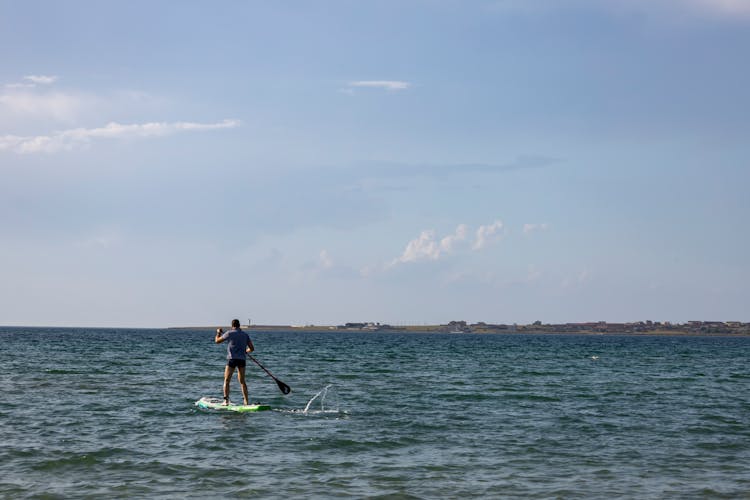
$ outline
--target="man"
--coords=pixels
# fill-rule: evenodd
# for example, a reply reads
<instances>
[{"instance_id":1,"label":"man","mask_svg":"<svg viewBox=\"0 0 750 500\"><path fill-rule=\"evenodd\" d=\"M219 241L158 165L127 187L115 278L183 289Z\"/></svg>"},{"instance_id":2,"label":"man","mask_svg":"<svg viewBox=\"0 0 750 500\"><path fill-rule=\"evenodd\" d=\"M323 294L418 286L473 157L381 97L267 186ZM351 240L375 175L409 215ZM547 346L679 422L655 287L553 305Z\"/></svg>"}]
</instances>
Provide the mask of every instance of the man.
<instances>
[{"instance_id":1,"label":"man","mask_svg":"<svg viewBox=\"0 0 750 500\"><path fill-rule=\"evenodd\" d=\"M248 395L248 391L245 379L246 353L250 353L254 351L254 346L248 334L240 329L240 323L238 319L233 319L231 324L233 329L225 333L221 328L217 328L215 340L217 344L228 341L227 348L227 362L224 373L223 394L223 405L229 405L229 391L230 381L236 367L238 371L238 380L241 386L245 406L249 404Z\"/></svg>"}]
</instances>

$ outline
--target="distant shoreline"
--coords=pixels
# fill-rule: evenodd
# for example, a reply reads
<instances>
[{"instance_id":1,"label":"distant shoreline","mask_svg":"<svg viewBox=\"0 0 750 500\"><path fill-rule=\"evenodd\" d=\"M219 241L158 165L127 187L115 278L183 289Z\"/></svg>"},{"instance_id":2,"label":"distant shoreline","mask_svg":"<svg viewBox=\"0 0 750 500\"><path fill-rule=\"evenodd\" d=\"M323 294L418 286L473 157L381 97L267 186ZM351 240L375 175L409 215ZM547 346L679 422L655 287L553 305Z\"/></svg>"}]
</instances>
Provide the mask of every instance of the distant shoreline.
<instances>
[{"instance_id":1,"label":"distant shoreline","mask_svg":"<svg viewBox=\"0 0 750 500\"><path fill-rule=\"evenodd\" d=\"M664 336L687 337L750 337L750 329L745 322L735 327L698 327L693 329L683 328L679 326L667 328L640 328L636 330L627 328L597 329L588 329L555 328L559 325L518 325L514 327L504 325L497 327L486 325L474 325L459 327L448 325L432 325L410 326L388 325L372 325L361 327L351 327L327 325L308 325L304 326L282 325L243 325L242 328L250 331L267 332L304 332L315 333L338 332L387 333L436 333L460 335L464 334L513 335L568 335L591 336ZM231 328L223 325L216 326L203 326L169 327L174 330L213 330L219 326L225 329Z\"/></svg>"}]
</instances>

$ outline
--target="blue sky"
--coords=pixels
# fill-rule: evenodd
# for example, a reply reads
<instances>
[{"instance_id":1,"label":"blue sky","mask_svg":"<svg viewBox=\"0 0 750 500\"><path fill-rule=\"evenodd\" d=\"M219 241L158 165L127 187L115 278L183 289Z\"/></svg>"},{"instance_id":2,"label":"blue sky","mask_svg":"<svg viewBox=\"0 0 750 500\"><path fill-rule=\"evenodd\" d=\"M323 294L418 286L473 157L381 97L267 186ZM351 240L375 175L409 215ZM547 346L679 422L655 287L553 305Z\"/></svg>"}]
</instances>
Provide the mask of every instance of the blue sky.
<instances>
[{"instance_id":1,"label":"blue sky","mask_svg":"<svg viewBox=\"0 0 750 500\"><path fill-rule=\"evenodd\" d=\"M354 320L414 324L459 321L507 322L749 320L750 110L750 0L577 0L437 1L197 2L0 2L0 325L28 325L156 327L224 323L234 317L269 324L335 324Z\"/></svg>"}]
</instances>

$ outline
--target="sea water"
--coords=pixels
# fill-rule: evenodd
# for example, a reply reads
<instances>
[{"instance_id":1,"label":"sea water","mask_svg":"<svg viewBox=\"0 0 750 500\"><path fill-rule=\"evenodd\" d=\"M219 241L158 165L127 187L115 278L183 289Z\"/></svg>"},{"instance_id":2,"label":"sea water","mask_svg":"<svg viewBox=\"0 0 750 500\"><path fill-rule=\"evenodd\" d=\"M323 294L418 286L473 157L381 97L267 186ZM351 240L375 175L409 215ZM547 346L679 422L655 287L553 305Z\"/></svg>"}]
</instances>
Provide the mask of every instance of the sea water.
<instances>
[{"instance_id":1,"label":"sea water","mask_svg":"<svg viewBox=\"0 0 750 500\"><path fill-rule=\"evenodd\" d=\"M193 403L202 396L220 397L226 348L213 344L213 331L1 328L0 337L0 498L210 498L230 496L285 498L382 497L401 498L750 498L750 338L481 335L459 334L251 332L259 360L294 391L283 396L274 381L250 362L247 369L251 400L273 405L274 411L246 414L200 410ZM232 400L242 401L235 378L232 385Z\"/></svg>"}]
</instances>

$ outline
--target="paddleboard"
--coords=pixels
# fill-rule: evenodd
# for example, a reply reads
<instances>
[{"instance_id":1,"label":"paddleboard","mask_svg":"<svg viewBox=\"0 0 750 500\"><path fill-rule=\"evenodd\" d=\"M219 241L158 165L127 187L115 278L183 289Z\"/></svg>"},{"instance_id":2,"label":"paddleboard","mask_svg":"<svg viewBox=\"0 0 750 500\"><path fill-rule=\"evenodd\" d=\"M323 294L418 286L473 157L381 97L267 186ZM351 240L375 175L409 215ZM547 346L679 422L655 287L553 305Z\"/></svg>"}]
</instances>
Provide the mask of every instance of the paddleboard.
<instances>
[{"instance_id":1,"label":"paddleboard","mask_svg":"<svg viewBox=\"0 0 750 500\"><path fill-rule=\"evenodd\" d=\"M268 405L257 404L245 405L240 405L232 404L224 405L223 400L218 398L203 397L194 403L200 408L238 412L253 412L269 410L272 408Z\"/></svg>"}]
</instances>

